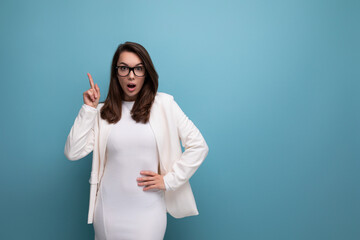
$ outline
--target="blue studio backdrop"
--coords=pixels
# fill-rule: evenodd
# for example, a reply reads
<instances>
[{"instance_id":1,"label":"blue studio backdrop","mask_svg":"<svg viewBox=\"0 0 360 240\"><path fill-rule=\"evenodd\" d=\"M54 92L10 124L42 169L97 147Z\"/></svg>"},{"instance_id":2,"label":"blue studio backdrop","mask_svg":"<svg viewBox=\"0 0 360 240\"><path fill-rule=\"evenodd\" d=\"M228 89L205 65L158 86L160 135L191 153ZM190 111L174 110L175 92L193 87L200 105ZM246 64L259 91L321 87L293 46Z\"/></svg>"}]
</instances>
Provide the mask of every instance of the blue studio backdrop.
<instances>
[{"instance_id":1,"label":"blue studio backdrop","mask_svg":"<svg viewBox=\"0 0 360 240\"><path fill-rule=\"evenodd\" d=\"M359 139L360 107L360 2L350 0L228 1L19 1L2 0L0 4L0 57L2 110L0 124L1 157L0 239L74 240L94 238L93 226L87 224L90 173L92 154L76 162L68 161L63 154L67 135L83 102L82 93L90 87L86 72L91 73L101 92L101 102L105 99L108 89L111 59L118 45L126 41L138 42L147 49L159 74L159 91L172 94L181 108L200 130L207 142L210 150L203 164L190 180L200 215L176 220L169 215L165 239L214 239L279 240L360 239Z\"/></svg>"}]
</instances>

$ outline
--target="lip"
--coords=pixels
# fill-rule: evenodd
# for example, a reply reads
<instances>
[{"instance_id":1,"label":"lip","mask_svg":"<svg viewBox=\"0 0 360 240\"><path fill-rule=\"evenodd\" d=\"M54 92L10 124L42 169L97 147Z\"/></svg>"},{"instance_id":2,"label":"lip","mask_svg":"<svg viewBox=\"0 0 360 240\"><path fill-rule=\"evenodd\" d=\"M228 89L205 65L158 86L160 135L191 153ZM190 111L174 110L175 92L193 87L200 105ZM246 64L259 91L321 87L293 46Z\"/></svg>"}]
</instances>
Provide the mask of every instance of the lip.
<instances>
[{"instance_id":1,"label":"lip","mask_svg":"<svg viewBox=\"0 0 360 240\"><path fill-rule=\"evenodd\" d=\"M131 84L135 85L135 87L131 88L128 86L130 83L128 84L127 85L127 89L131 92L135 91L136 88L136 84L132 83Z\"/></svg>"}]
</instances>

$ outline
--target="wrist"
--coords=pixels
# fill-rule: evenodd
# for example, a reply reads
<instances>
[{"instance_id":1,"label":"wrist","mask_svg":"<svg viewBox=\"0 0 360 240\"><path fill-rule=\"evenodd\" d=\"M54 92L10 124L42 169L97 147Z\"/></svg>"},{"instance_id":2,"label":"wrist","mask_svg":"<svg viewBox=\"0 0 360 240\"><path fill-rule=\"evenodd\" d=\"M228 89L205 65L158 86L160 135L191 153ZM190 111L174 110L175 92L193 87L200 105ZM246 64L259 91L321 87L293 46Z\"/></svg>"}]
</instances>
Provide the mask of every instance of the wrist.
<instances>
[{"instance_id":1,"label":"wrist","mask_svg":"<svg viewBox=\"0 0 360 240\"><path fill-rule=\"evenodd\" d=\"M98 109L94 107L84 103L83 106L84 108L88 110L95 111Z\"/></svg>"}]
</instances>

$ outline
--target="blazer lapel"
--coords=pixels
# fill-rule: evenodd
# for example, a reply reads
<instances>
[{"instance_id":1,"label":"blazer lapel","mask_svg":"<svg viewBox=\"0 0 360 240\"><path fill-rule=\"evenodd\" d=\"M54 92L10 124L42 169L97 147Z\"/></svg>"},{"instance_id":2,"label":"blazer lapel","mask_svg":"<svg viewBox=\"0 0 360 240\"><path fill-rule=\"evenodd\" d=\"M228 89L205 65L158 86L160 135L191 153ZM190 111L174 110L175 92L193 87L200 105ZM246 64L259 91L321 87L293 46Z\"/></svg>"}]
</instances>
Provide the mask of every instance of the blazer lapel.
<instances>
[{"instance_id":1,"label":"blazer lapel","mask_svg":"<svg viewBox=\"0 0 360 240\"><path fill-rule=\"evenodd\" d=\"M99 180L101 180L106 162L106 158L105 158L107 142L110 132L111 128L115 125L112 123L110 124L105 120L100 117L100 131L101 131L99 135L100 136L99 143Z\"/></svg>"},{"instance_id":2,"label":"blazer lapel","mask_svg":"<svg viewBox=\"0 0 360 240\"><path fill-rule=\"evenodd\" d=\"M161 110L161 106L157 97L156 96L152 106L150 114L149 123L153 131L156 140L158 153L159 155L160 169L161 173L166 173L167 171L168 170L164 167L163 160L164 160L163 155L163 149L165 140L164 137L164 127L166 127L166 123L164 122L163 111Z\"/></svg>"}]
</instances>

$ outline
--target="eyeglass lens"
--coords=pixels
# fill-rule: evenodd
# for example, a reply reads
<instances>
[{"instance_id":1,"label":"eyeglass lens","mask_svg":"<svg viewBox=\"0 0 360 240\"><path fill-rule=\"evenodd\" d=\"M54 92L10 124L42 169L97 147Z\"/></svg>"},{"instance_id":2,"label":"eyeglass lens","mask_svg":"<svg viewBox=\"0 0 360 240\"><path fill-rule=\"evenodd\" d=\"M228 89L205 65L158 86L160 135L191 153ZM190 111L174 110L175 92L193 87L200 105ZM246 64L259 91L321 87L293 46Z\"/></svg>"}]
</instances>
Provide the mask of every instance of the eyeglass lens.
<instances>
[{"instance_id":1,"label":"eyeglass lens","mask_svg":"<svg viewBox=\"0 0 360 240\"><path fill-rule=\"evenodd\" d=\"M118 74L121 76L127 76L130 72L130 68L127 66L118 66ZM135 75L138 76L144 76L145 74L145 68L142 66L137 66L133 68L132 68L134 72Z\"/></svg>"}]
</instances>

